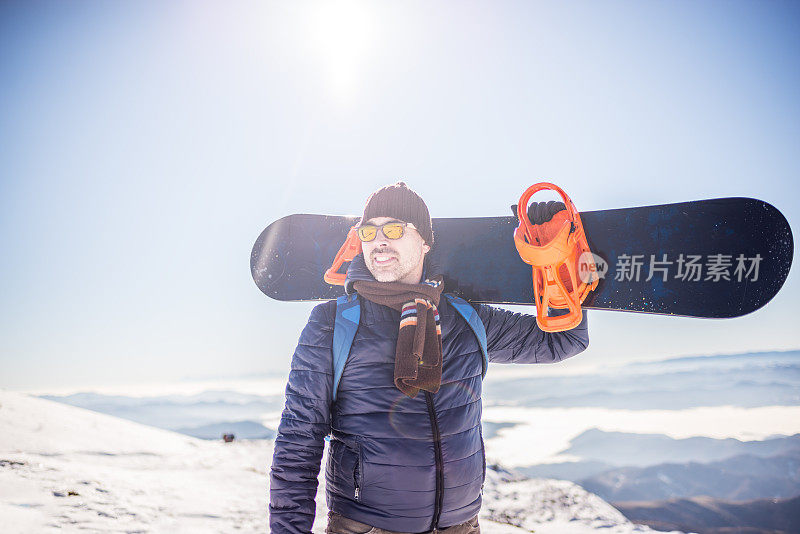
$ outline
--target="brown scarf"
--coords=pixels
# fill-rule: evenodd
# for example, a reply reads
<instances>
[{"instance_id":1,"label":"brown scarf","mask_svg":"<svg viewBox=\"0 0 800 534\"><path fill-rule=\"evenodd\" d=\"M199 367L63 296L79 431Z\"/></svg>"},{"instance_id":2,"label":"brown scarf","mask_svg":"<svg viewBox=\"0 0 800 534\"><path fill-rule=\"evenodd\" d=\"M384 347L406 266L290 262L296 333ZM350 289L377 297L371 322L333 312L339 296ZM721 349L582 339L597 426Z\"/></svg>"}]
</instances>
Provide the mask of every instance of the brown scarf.
<instances>
[{"instance_id":1,"label":"brown scarf","mask_svg":"<svg viewBox=\"0 0 800 534\"><path fill-rule=\"evenodd\" d=\"M388 306L401 312L399 330L395 358L394 383L398 389L411 398L415 397L420 389L435 393L440 389L442 373L442 353L441 330L438 306L443 288L441 277L418 284L410 284L392 282L355 281L352 286L363 297L378 304Z\"/></svg>"}]
</instances>

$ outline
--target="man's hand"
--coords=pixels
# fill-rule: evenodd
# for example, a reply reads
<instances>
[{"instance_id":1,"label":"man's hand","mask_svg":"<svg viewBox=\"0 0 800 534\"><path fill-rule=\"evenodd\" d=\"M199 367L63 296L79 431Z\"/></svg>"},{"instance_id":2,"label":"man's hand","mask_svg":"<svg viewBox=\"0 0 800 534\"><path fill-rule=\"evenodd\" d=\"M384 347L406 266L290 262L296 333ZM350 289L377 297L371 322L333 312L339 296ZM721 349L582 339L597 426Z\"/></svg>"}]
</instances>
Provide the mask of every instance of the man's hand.
<instances>
[{"instance_id":1,"label":"man's hand","mask_svg":"<svg viewBox=\"0 0 800 534\"><path fill-rule=\"evenodd\" d=\"M560 211L566 209L565 204L560 201L551 200L547 202L539 202L529 203L527 212L528 217L533 225L543 224L551 220L554 215ZM517 216L517 205L515 204L511 206L514 216Z\"/></svg>"}]
</instances>

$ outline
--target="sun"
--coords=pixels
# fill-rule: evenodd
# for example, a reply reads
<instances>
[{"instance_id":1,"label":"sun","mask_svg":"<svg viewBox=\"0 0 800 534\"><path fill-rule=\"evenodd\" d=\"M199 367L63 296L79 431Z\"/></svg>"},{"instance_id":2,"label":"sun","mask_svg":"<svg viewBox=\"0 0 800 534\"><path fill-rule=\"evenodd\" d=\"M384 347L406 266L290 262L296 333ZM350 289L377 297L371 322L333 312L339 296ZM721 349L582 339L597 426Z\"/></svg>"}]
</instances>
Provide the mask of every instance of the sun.
<instances>
[{"instance_id":1,"label":"sun","mask_svg":"<svg viewBox=\"0 0 800 534\"><path fill-rule=\"evenodd\" d=\"M356 89L366 61L375 42L377 20L373 11L374 5L364 1L354 0L333 0L327 2L316 4L313 10L311 20L311 37L315 44L323 63L327 81L333 93L341 98L352 96Z\"/></svg>"}]
</instances>

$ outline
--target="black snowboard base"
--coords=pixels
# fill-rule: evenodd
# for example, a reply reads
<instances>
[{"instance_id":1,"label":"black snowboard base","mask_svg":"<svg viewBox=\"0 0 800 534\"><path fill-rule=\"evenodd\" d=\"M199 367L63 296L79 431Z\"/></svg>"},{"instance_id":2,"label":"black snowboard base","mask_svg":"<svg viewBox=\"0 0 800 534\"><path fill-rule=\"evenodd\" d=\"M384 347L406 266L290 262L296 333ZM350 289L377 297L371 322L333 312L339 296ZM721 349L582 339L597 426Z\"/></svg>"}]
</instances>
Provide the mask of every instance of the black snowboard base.
<instances>
[{"instance_id":1,"label":"black snowboard base","mask_svg":"<svg viewBox=\"0 0 800 534\"><path fill-rule=\"evenodd\" d=\"M662 205L583 212L580 218L602 279L582 304L584 309L603 309L695 317L724 318L741 316L760 308L775 296L788 276L793 254L793 236L787 221L778 210L766 202L749 198L724 198ZM533 305L531 268L519 258L512 236L519 220L509 217L433 218L435 245L428 258L429 264L444 276L445 290L474 302ZM299 214L285 217L270 224L258 238L251 253L251 271L257 286L269 297L284 301L329 300L343 294L343 287L328 285L322 278L357 217Z\"/></svg>"}]
</instances>

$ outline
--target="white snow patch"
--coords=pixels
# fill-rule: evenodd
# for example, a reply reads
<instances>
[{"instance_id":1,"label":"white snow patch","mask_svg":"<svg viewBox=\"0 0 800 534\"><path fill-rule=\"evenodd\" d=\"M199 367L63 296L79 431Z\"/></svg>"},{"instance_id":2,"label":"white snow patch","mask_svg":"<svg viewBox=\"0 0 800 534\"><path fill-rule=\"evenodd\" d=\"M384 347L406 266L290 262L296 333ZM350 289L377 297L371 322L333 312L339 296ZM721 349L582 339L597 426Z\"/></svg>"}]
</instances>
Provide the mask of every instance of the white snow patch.
<instances>
[{"instance_id":1,"label":"white snow patch","mask_svg":"<svg viewBox=\"0 0 800 534\"><path fill-rule=\"evenodd\" d=\"M267 532L268 472L272 457L272 440L206 441L20 393L0 390L0 511L3 534L67 532L160 533ZM488 469L481 520L484 534L519 534L523 532L578 534L599 530L611 534L655 531L632 524L606 502L568 481L529 479L500 470ZM321 473L314 533L325 533L327 510L324 501L324 477Z\"/></svg>"},{"instance_id":2,"label":"white snow patch","mask_svg":"<svg viewBox=\"0 0 800 534\"><path fill-rule=\"evenodd\" d=\"M527 479L502 469L488 469L481 517L497 522L509 524L537 534L581 534L601 531L612 534L655 533L650 528L630 522L616 509L599 497L568 481L548 479ZM671 534L680 534L677 530Z\"/></svg>"}]
</instances>

